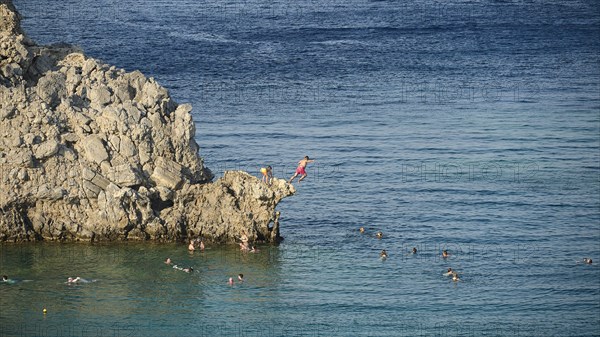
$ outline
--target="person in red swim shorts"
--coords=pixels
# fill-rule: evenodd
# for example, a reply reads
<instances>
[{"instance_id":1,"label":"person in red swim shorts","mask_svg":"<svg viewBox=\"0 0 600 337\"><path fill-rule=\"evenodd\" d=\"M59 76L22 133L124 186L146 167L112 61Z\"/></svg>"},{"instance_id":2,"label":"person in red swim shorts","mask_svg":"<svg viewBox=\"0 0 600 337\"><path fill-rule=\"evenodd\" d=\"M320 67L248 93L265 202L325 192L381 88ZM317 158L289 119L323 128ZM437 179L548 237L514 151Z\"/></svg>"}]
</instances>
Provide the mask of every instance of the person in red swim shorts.
<instances>
[{"instance_id":1,"label":"person in red swim shorts","mask_svg":"<svg viewBox=\"0 0 600 337\"><path fill-rule=\"evenodd\" d=\"M315 161L315 160L309 158L309 156L305 156L303 159L298 162L298 166L294 174L289 180L290 185L294 179L299 175L301 176L298 182L300 182L305 178L306 178L307 174L305 169L308 163L311 163Z\"/></svg>"}]
</instances>

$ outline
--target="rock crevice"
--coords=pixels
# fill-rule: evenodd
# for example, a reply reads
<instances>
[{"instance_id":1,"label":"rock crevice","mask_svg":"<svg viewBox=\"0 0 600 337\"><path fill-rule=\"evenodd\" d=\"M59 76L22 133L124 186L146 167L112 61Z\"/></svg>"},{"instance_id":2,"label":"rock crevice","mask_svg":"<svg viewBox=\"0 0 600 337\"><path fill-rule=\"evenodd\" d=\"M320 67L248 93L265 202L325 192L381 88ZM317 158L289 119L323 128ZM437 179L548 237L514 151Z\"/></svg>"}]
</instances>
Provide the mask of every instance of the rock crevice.
<instances>
[{"instance_id":1,"label":"rock crevice","mask_svg":"<svg viewBox=\"0 0 600 337\"><path fill-rule=\"evenodd\" d=\"M77 47L64 44L39 46L26 36L20 26L20 15L9 0L0 1L0 241L59 240L63 241L142 240L176 241L203 236L207 241L232 242L243 233L256 240L274 242L279 240L279 214L275 209L280 200L295 193L294 187L277 178L269 187L245 172L226 172L222 178L214 182L212 172L205 167L195 140L195 129L189 104L178 105L157 82L137 71L129 73L88 57Z\"/></svg>"}]
</instances>

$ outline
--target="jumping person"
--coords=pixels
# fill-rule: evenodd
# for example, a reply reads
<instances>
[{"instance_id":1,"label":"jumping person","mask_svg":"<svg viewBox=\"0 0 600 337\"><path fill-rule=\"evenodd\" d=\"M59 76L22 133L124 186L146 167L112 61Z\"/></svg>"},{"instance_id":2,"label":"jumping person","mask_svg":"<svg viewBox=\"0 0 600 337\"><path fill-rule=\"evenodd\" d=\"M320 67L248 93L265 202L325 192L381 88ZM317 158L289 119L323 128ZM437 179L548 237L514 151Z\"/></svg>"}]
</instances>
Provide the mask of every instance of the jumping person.
<instances>
[{"instance_id":1,"label":"jumping person","mask_svg":"<svg viewBox=\"0 0 600 337\"><path fill-rule=\"evenodd\" d=\"M305 178L306 178L307 174L305 169L308 163L311 163L315 161L314 159L310 159L309 156L305 156L303 159L298 162L298 166L294 174L289 180L290 185L294 179L299 175L301 176L298 182L300 182Z\"/></svg>"}]
</instances>

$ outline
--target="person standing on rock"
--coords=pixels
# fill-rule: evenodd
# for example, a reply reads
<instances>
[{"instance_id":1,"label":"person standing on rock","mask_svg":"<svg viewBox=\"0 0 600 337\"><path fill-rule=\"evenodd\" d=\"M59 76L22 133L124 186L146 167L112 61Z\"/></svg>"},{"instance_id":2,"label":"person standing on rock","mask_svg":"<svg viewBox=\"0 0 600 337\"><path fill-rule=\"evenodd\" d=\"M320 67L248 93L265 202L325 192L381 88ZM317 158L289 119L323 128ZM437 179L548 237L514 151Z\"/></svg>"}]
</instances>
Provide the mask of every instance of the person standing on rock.
<instances>
[{"instance_id":1,"label":"person standing on rock","mask_svg":"<svg viewBox=\"0 0 600 337\"><path fill-rule=\"evenodd\" d=\"M261 172L263 176L261 180L270 186L273 178L272 168L271 166L261 167L260 172Z\"/></svg>"},{"instance_id":2,"label":"person standing on rock","mask_svg":"<svg viewBox=\"0 0 600 337\"><path fill-rule=\"evenodd\" d=\"M315 161L314 159L310 159L309 156L305 156L303 159L298 162L298 166L294 174L289 180L290 185L294 179L299 175L301 176L298 182L300 182L305 178L306 178L307 174L305 169L308 163L311 163Z\"/></svg>"}]
</instances>

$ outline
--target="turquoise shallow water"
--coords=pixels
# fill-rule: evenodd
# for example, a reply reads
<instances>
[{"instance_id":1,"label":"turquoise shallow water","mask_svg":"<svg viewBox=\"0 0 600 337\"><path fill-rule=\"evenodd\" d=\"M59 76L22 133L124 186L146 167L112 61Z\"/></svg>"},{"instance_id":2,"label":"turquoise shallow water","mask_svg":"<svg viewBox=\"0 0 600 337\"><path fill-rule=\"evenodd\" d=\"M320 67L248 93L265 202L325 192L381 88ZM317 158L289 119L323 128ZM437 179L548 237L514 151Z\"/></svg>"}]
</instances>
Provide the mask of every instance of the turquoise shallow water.
<instances>
[{"instance_id":1,"label":"turquoise shallow water","mask_svg":"<svg viewBox=\"0 0 600 337\"><path fill-rule=\"evenodd\" d=\"M448 259L439 258L435 246L417 245L420 251L416 256L406 253L413 246L397 246L392 239L379 239L347 232L342 240L343 248L328 248L324 245L285 244L279 247L263 247L259 254L241 253L235 249L210 247L204 252L187 253L184 245L167 244L79 245L44 244L2 247L1 264L3 271L11 270L14 284L1 284L2 334L8 336L291 336L431 336L478 336L594 335L593 309L597 304L598 289L595 284L599 272L597 266L578 264L571 257L548 264L544 255L545 248L529 245L447 245L452 254ZM455 284L441 273L449 264L461 273L463 280ZM162 263L167 255L180 266L192 266L197 272L186 274ZM391 254L387 261L378 260L376 247L385 246ZM80 276L90 282L74 285L64 284L68 276ZM244 282L227 285L227 278L239 274L244 273ZM582 318L582 307L590 308L587 320ZM557 269L563 270L563 275L556 276Z\"/></svg>"},{"instance_id":2,"label":"turquoise shallow water","mask_svg":"<svg viewBox=\"0 0 600 337\"><path fill-rule=\"evenodd\" d=\"M90 55L129 70L139 69L166 86L179 101L193 103L200 153L218 177L226 169L243 169L256 174L262 165L271 164L277 177L289 177L302 155L316 158L296 196L281 202L283 243L278 247L262 247L261 254L241 254L231 247L213 248L190 256L182 245L130 244L99 245L73 244L1 245L0 272L27 283L0 284L0 335L70 336L597 336L600 325L600 45L600 12L597 1L408 2L384 1L282 1L206 2L180 1L14 1L25 17L23 25L33 38L44 43L66 41L80 44ZM167 257L199 271L190 275L169 268L161 262ZM463 280L455 284L441 274L449 266L459 271ZM97 282L73 286L63 284L67 277L77 275ZM225 281L238 273L246 274L245 284L229 287ZM391 254L385 262L377 257L382 248ZM446 261L438 256L444 248L452 254ZM579 263L586 256L598 261L591 265ZM419 249L417 256L406 255L413 246ZM380 241L372 235L379 230L385 234ZM367 227L367 235L357 233L360 226Z\"/></svg>"}]
</instances>

